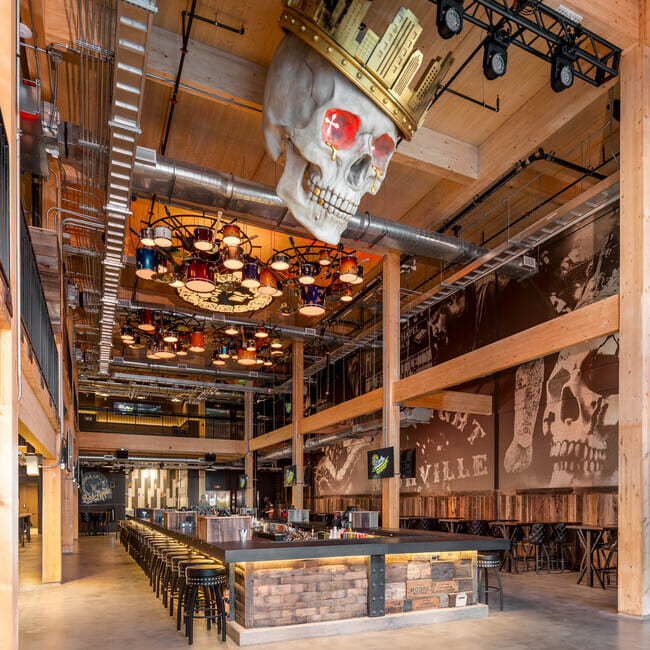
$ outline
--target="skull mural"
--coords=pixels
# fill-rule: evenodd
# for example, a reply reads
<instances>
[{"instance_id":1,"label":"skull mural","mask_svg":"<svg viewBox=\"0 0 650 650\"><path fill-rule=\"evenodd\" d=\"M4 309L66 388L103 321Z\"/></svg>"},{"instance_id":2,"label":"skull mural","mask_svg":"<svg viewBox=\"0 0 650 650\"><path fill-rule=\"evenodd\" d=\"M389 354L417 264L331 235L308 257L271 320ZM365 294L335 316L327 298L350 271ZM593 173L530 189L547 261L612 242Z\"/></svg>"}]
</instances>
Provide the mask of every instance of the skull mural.
<instances>
[{"instance_id":1,"label":"skull mural","mask_svg":"<svg viewBox=\"0 0 650 650\"><path fill-rule=\"evenodd\" d=\"M392 120L322 56L292 34L287 34L276 51L269 70L264 97L263 130L267 148L275 161L285 154L284 168L276 191L299 222L321 241L337 245L350 217L356 213L361 198L367 193L376 194L380 188L397 141L397 128Z\"/></svg>"},{"instance_id":2,"label":"skull mural","mask_svg":"<svg viewBox=\"0 0 650 650\"><path fill-rule=\"evenodd\" d=\"M603 368L608 365L616 371L618 352L618 335L609 335L564 350L560 353L546 386L546 406L543 419L543 433L551 437L551 458L554 463L550 486L592 484L602 479L615 479L617 450L618 402L616 372L603 372Z\"/></svg>"}]
</instances>

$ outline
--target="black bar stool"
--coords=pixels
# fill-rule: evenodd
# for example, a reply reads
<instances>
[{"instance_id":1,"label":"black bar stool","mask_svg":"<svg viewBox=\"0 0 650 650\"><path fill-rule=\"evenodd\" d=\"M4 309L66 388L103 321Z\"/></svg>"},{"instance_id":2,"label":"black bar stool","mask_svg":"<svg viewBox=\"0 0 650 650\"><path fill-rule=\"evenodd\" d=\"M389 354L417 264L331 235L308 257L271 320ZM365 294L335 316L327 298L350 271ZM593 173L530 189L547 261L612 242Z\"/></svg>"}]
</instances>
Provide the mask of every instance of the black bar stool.
<instances>
[{"instance_id":1,"label":"black bar stool","mask_svg":"<svg viewBox=\"0 0 650 650\"><path fill-rule=\"evenodd\" d=\"M485 594L485 605L489 604L488 600L490 592L499 592L500 602L500 610L503 611L503 591L499 573L499 567L501 562L499 554L489 554L479 553L477 557L478 581L478 593L479 603L482 603L482 594ZM493 569L497 580L498 586L493 586L489 585L489 569Z\"/></svg>"},{"instance_id":2,"label":"black bar stool","mask_svg":"<svg viewBox=\"0 0 650 650\"><path fill-rule=\"evenodd\" d=\"M206 618L208 630L210 630L213 622L217 622L217 630L221 635L222 642L226 641L226 621L225 608L221 591L222 586L226 583L226 568L215 564L188 565L185 572L185 580L187 587L187 598L184 616L189 646L193 644L193 628L194 618Z\"/></svg>"}]
</instances>

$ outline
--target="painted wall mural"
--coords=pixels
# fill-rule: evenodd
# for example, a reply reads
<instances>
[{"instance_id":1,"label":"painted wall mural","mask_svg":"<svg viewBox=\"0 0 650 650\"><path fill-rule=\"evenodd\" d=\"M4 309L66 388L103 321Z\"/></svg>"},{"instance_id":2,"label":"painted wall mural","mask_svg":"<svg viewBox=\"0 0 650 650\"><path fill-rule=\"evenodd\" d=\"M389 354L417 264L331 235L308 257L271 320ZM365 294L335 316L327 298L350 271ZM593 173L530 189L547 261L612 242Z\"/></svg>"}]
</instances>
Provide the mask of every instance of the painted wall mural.
<instances>
[{"instance_id":1,"label":"painted wall mural","mask_svg":"<svg viewBox=\"0 0 650 650\"><path fill-rule=\"evenodd\" d=\"M416 448L417 478L401 480L403 492L477 491L495 488L512 489L613 486L617 485L618 388L618 334L580 344L512 369L465 388L495 395L497 417L433 411L431 423L401 430L401 448ZM494 274L414 318L401 329L401 372L404 377L619 292L619 213L615 210L564 234L536 251L540 272L522 282ZM315 466L322 479L315 484L316 495L370 494L379 490L365 478L365 458L369 446L348 443L330 448ZM377 365L362 355L361 387L368 391L377 378Z\"/></svg>"}]
</instances>

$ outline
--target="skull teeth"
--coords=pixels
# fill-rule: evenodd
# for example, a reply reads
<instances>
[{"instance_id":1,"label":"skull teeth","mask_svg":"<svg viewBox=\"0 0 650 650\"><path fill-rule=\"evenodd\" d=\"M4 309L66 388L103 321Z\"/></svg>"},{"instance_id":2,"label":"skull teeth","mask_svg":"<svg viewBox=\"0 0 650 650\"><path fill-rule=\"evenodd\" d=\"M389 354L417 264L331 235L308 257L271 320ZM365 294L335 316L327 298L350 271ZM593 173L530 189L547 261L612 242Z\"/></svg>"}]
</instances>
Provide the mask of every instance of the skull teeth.
<instances>
[{"instance_id":1,"label":"skull teeth","mask_svg":"<svg viewBox=\"0 0 650 650\"><path fill-rule=\"evenodd\" d=\"M308 190L309 199L316 202L325 208L330 216L345 221L352 215L356 213L358 203L352 201L338 194L332 189L319 186L311 175L309 175L306 182Z\"/></svg>"},{"instance_id":2,"label":"skull teeth","mask_svg":"<svg viewBox=\"0 0 650 650\"><path fill-rule=\"evenodd\" d=\"M599 449L591 446L587 442L562 441L553 444L550 451L550 456L556 459L554 463L554 471L570 471L568 472L581 471L585 473L601 472L606 456L606 449Z\"/></svg>"}]
</instances>

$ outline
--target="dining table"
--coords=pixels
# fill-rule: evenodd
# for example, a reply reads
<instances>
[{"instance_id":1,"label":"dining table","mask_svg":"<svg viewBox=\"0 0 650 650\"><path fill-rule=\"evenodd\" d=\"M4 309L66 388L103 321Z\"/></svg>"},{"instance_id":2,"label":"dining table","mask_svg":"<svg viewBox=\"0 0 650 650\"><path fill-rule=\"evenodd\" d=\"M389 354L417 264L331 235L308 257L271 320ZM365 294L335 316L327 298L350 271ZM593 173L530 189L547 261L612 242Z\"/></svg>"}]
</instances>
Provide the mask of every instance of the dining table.
<instances>
[{"instance_id":1,"label":"dining table","mask_svg":"<svg viewBox=\"0 0 650 650\"><path fill-rule=\"evenodd\" d=\"M594 560L598 547L603 541L606 533L616 532L618 528L616 525L596 525L579 523L568 525L567 529L575 530L578 539L583 551L580 574L577 583L580 584L584 578L588 586L594 587L594 574L604 590L605 584L599 572Z\"/></svg>"},{"instance_id":2,"label":"dining table","mask_svg":"<svg viewBox=\"0 0 650 650\"><path fill-rule=\"evenodd\" d=\"M521 524L518 520L505 519L488 522L491 527L498 529L502 538L510 540L510 546L505 552L500 568L502 570L510 572L519 573L517 562L515 538L521 530Z\"/></svg>"},{"instance_id":3,"label":"dining table","mask_svg":"<svg viewBox=\"0 0 650 650\"><path fill-rule=\"evenodd\" d=\"M460 517L447 517L443 518L439 518L438 521L444 525L449 533L456 534L462 531L463 526L469 521L471 521L466 518Z\"/></svg>"}]
</instances>

